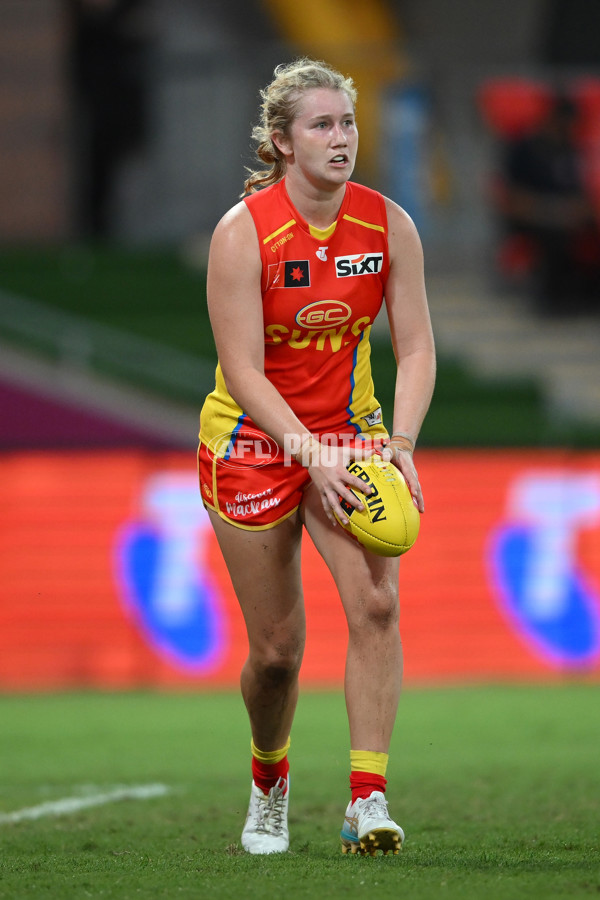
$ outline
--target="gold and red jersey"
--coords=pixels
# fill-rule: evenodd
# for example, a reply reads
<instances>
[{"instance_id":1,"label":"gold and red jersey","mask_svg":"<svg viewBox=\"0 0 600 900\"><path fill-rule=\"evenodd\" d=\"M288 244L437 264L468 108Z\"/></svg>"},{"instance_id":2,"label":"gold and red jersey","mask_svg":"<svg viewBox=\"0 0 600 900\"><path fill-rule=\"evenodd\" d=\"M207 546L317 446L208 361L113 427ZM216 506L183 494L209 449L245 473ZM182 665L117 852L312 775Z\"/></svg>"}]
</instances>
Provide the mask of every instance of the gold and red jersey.
<instances>
[{"instance_id":1,"label":"gold and red jersey","mask_svg":"<svg viewBox=\"0 0 600 900\"><path fill-rule=\"evenodd\" d=\"M351 181L346 184L345 196L336 221L325 231L310 226L292 205L283 180L244 199L255 225L261 252L265 351L264 372L305 426L316 435L383 431L379 402L375 398L370 365L370 330L382 303L389 266L385 202L381 194ZM234 434L241 428L256 427L227 391L221 369L217 365L215 390L207 397L201 413L200 439L209 444L217 435Z\"/></svg>"}]
</instances>

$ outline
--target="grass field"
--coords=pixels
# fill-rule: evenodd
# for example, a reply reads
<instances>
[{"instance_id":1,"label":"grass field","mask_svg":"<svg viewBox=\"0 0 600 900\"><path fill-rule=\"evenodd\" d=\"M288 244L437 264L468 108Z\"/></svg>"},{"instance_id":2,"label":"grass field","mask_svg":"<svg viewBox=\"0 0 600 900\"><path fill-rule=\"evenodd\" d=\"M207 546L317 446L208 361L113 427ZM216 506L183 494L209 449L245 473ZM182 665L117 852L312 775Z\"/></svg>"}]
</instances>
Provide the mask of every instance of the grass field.
<instances>
[{"instance_id":1,"label":"grass field","mask_svg":"<svg viewBox=\"0 0 600 900\"><path fill-rule=\"evenodd\" d=\"M249 735L241 700L236 694L80 694L1 697L0 898L236 898L438 898L580 898L600 895L600 709L597 686L576 684L556 687L496 687L405 691L388 769L390 810L408 834L400 857L357 858L340 855L338 834L348 796L347 731L343 699L338 693L303 693L292 738L291 848L289 854L255 858L240 851L239 840L249 792ZM63 799L73 797L80 808L58 814ZM157 796L137 796L150 786Z\"/></svg>"}]
</instances>

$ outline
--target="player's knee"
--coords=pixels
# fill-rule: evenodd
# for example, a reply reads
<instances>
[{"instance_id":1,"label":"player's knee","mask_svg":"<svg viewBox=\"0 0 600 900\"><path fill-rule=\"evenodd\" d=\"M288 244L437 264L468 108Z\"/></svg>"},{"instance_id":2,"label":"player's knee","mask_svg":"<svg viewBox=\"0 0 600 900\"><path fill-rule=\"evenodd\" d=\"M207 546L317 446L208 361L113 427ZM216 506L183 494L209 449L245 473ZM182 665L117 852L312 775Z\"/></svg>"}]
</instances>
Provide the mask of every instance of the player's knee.
<instances>
[{"instance_id":1,"label":"player's knee","mask_svg":"<svg viewBox=\"0 0 600 900\"><path fill-rule=\"evenodd\" d=\"M363 632L365 629L377 631L386 631L399 628L399 601L395 591L383 590L376 590L361 598L356 608L356 614L349 623L350 627L354 626Z\"/></svg>"},{"instance_id":2,"label":"player's knee","mask_svg":"<svg viewBox=\"0 0 600 900\"><path fill-rule=\"evenodd\" d=\"M297 677L300 666L292 657L286 657L265 661L260 668L260 679L265 688L276 688L284 686L290 683Z\"/></svg>"},{"instance_id":3,"label":"player's knee","mask_svg":"<svg viewBox=\"0 0 600 900\"><path fill-rule=\"evenodd\" d=\"M285 643L278 643L263 649L262 653L254 659L254 668L265 687L276 687L287 684L295 679L299 672L302 660L303 642L299 640L292 640Z\"/></svg>"},{"instance_id":4,"label":"player's knee","mask_svg":"<svg viewBox=\"0 0 600 900\"><path fill-rule=\"evenodd\" d=\"M397 603L383 603L375 604L370 608L366 612L367 621L370 626L378 630L385 631L395 627L399 624L398 605Z\"/></svg>"}]
</instances>

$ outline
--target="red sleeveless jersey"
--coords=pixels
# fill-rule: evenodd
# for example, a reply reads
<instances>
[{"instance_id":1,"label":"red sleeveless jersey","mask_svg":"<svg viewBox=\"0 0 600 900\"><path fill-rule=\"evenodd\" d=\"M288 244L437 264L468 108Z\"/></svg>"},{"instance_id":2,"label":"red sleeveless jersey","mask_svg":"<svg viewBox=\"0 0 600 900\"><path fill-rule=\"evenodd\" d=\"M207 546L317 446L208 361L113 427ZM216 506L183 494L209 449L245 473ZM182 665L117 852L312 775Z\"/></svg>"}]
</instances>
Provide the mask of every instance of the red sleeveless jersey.
<instances>
[{"instance_id":1,"label":"red sleeveless jersey","mask_svg":"<svg viewBox=\"0 0 600 900\"><path fill-rule=\"evenodd\" d=\"M291 203L283 180L244 199L256 226L261 255L265 346L265 373L303 423L313 434L354 434L373 429L382 431L380 406L374 395L370 364L370 328L381 307L389 266L386 210L382 194L348 181L343 202L336 221L326 230L317 229L305 222ZM254 425L228 393L218 365L215 390L208 396L201 414L201 439L207 443L217 434L234 433L242 426Z\"/></svg>"}]
</instances>

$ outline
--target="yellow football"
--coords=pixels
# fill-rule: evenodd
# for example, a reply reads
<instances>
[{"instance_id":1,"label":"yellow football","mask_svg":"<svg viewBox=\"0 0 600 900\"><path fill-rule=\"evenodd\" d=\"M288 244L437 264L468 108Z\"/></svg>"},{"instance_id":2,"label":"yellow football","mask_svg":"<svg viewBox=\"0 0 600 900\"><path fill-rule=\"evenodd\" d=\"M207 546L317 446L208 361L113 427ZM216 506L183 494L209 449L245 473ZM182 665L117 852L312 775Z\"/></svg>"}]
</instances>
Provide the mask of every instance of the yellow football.
<instances>
[{"instance_id":1,"label":"yellow football","mask_svg":"<svg viewBox=\"0 0 600 900\"><path fill-rule=\"evenodd\" d=\"M415 506L407 484L400 471L390 462L386 462L377 454L365 461L353 460L347 465L348 471L371 487L371 493L367 495L351 488L352 493L362 501L364 508L361 512L342 499L341 505L348 519L347 525L340 522L343 528L366 548L377 555L392 557L406 553L414 544L418 536L420 524L420 514Z\"/></svg>"}]
</instances>

